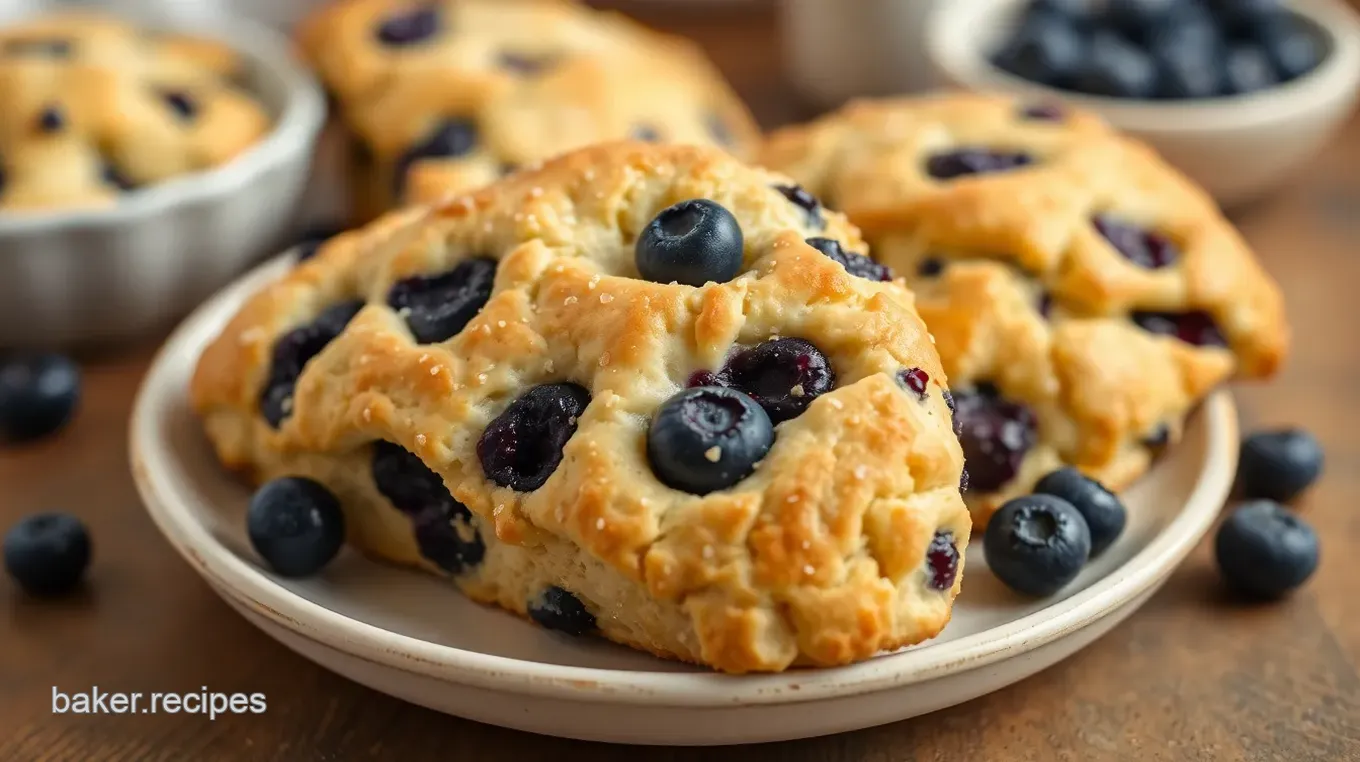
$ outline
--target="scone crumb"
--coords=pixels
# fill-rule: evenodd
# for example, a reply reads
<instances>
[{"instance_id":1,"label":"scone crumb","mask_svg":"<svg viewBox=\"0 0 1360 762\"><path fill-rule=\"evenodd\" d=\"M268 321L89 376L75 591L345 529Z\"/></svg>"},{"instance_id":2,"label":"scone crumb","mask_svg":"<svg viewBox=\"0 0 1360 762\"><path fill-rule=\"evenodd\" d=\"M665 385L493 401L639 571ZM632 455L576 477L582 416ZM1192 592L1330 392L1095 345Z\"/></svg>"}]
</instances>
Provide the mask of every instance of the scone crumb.
<instances>
[{"instance_id":1,"label":"scone crumb","mask_svg":"<svg viewBox=\"0 0 1360 762\"><path fill-rule=\"evenodd\" d=\"M599 298L600 304L608 304L614 300L614 295L606 293L602 293Z\"/></svg>"},{"instance_id":2,"label":"scone crumb","mask_svg":"<svg viewBox=\"0 0 1360 762\"><path fill-rule=\"evenodd\" d=\"M790 395L794 397L803 397L805 394L805 390L802 384L797 384L790 389Z\"/></svg>"},{"instance_id":3,"label":"scone crumb","mask_svg":"<svg viewBox=\"0 0 1360 762\"><path fill-rule=\"evenodd\" d=\"M704 454L705 457L708 461L716 463L720 460L722 453L721 447L714 446L707 449Z\"/></svg>"}]
</instances>

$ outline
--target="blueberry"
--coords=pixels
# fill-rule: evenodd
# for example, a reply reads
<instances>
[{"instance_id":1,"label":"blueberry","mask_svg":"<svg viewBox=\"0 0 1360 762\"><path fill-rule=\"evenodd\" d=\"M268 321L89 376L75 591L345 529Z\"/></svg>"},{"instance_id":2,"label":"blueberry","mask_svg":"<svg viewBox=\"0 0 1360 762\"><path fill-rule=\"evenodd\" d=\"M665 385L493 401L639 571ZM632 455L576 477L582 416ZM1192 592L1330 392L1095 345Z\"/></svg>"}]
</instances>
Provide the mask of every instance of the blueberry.
<instances>
[{"instance_id":1,"label":"blueberry","mask_svg":"<svg viewBox=\"0 0 1360 762\"><path fill-rule=\"evenodd\" d=\"M31 441L51 434L64 426L71 418L79 401L81 389L81 375L78 366L69 358L55 354L22 354L0 359L0 440L15 442Z\"/></svg>"},{"instance_id":2,"label":"blueberry","mask_svg":"<svg viewBox=\"0 0 1360 762\"><path fill-rule=\"evenodd\" d=\"M926 172L933 178L944 180L975 174L983 174L1007 171L1021 168L1033 164L1033 157L1023 152L1012 152L969 147L935 154L928 157L925 166Z\"/></svg>"},{"instance_id":3,"label":"blueberry","mask_svg":"<svg viewBox=\"0 0 1360 762\"><path fill-rule=\"evenodd\" d=\"M478 441L477 451L485 476L500 486L523 492L531 492L544 484L562 460L564 446L577 429L578 421L592 398L585 388L573 383L557 383L535 387L509 405L504 412L490 423Z\"/></svg>"},{"instance_id":4,"label":"blueberry","mask_svg":"<svg viewBox=\"0 0 1360 762\"><path fill-rule=\"evenodd\" d=\"M345 519L339 501L326 487L310 479L299 477L283 477L266 483L252 496L247 515L248 535L255 550L276 573L288 577L304 577L316 574L337 555L345 537Z\"/></svg>"},{"instance_id":5,"label":"blueberry","mask_svg":"<svg viewBox=\"0 0 1360 762\"><path fill-rule=\"evenodd\" d=\"M78 585L91 559L91 544L87 530L79 519L67 513L42 513L28 516L17 523L6 533L3 543L3 552L6 570L22 589L34 596L56 596L70 591Z\"/></svg>"},{"instance_id":6,"label":"blueberry","mask_svg":"<svg viewBox=\"0 0 1360 762\"><path fill-rule=\"evenodd\" d=\"M388 291L387 304L405 316L407 324L417 342L423 344L442 342L458 334L491 298L497 264L494 260L480 257L464 260L450 271L434 276L414 276L396 282Z\"/></svg>"},{"instance_id":7,"label":"blueberry","mask_svg":"<svg viewBox=\"0 0 1360 762\"><path fill-rule=\"evenodd\" d=\"M337 226L323 226L306 230L301 236L296 246L296 261L302 262L310 259L315 256L323 245L332 238L344 231Z\"/></svg>"},{"instance_id":8,"label":"blueberry","mask_svg":"<svg viewBox=\"0 0 1360 762\"><path fill-rule=\"evenodd\" d=\"M982 383L975 391L956 391L953 400L956 406L955 422L972 486L985 492L995 492L1015 477L1026 454L1036 443L1036 420L1032 411L1025 405L1002 398L996 387Z\"/></svg>"},{"instance_id":9,"label":"blueberry","mask_svg":"<svg viewBox=\"0 0 1360 762\"><path fill-rule=\"evenodd\" d=\"M135 182L110 161L106 159L101 167L101 179L105 184L110 185L124 192L135 190L137 186Z\"/></svg>"},{"instance_id":10,"label":"blueberry","mask_svg":"<svg viewBox=\"0 0 1360 762\"><path fill-rule=\"evenodd\" d=\"M1144 35L1169 22L1178 7L1185 4L1185 0L1108 0L1105 17L1118 31L1132 39L1144 39Z\"/></svg>"},{"instance_id":11,"label":"blueberry","mask_svg":"<svg viewBox=\"0 0 1360 762\"><path fill-rule=\"evenodd\" d=\"M1203 311L1192 311L1181 313L1176 313L1149 311L1136 311L1131 314L1132 321L1145 330L1155 334L1173 336L1186 343L1196 346L1206 346L1227 347L1228 343L1211 315Z\"/></svg>"},{"instance_id":12,"label":"blueberry","mask_svg":"<svg viewBox=\"0 0 1360 762\"><path fill-rule=\"evenodd\" d=\"M765 457L774 441L773 425L768 415L752 398L741 392L730 388L708 386L686 389L665 402L654 415L647 433L647 454L653 470L661 482L673 488L694 494L703 495L735 485L752 472L759 461Z\"/></svg>"},{"instance_id":13,"label":"blueberry","mask_svg":"<svg viewBox=\"0 0 1360 762\"><path fill-rule=\"evenodd\" d=\"M181 91L163 91L160 96L166 104L180 120L188 122L193 120L198 112L198 104L188 93Z\"/></svg>"},{"instance_id":14,"label":"blueberry","mask_svg":"<svg viewBox=\"0 0 1360 762\"><path fill-rule=\"evenodd\" d=\"M1279 77L1264 49L1258 46L1242 44L1234 46L1228 50L1224 65L1224 92L1229 95L1250 93L1266 89L1278 84Z\"/></svg>"},{"instance_id":15,"label":"blueberry","mask_svg":"<svg viewBox=\"0 0 1360 762\"><path fill-rule=\"evenodd\" d=\"M630 132L630 138L636 140L644 142L657 142L661 139L659 131L653 126L645 123L641 123L633 126Z\"/></svg>"},{"instance_id":16,"label":"blueberry","mask_svg":"<svg viewBox=\"0 0 1360 762\"><path fill-rule=\"evenodd\" d=\"M1063 106L1053 102L1041 102L1027 105L1019 110L1019 117L1025 120L1034 121L1060 122L1065 121L1067 114Z\"/></svg>"},{"instance_id":17,"label":"blueberry","mask_svg":"<svg viewBox=\"0 0 1360 762\"><path fill-rule=\"evenodd\" d=\"M529 602L528 611L531 618L543 627L575 636L581 636L593 631L597 628L596 618L574 594L558 586L550 586L542 591L536 601Z\"/></svg>"},{"instance_id":18,"label":"blueberry","mask_svg":"<svg viewBox=\"0 0 1360 762\"><path fill-rule=\"evenodd\" d=\"M473 515L467 507L453 497L441 478L414 454L395 444L385 441L374 442L371 470L376 488L396 508L412 520L415 538L421 555L453 575L480 563L486 553L484 544L473 528Z\"/></svg>"},{"instance_id":19,"label":"blueberry","mask_svg":"<svg viewBox=\"0 0 1360 762\"><path fill-rule=\"evenodd\" d=\"M260 396L261 414L276 429L290 413L295 386L307 362L342 332L348 323L363 308L363 302L355 300L337 304L322 312L313 322L286 333L276 341L272 351L270 370Z\"/></svg>"},{"instance_id":20,"label":"blueberry","mask_svg":"<svg viewBox=\"0 0 1360 762\"><path fill-rule=\"evenodd\" d=\"M736 218L724 207L709 199L693 199L678 203L662 211L644 228L635 245L635 261L640 274L647 280L660 283L676 282L693 286L701 286L708 282L728 282L740 272L743 262L743 236Z\"/></svg>"},{"instance_id":21,"label":"blueberry","mask_svg":"<svg viewBox=\"0 0 1360 762\"><path fill-rule=\"evenodd\" d=\"M1303 584L1316 570L1319 560L1319 543L1315 531L1298 516L1279 504L1266 500L1247 503L1233 511L1219 528L1215 538L1215 555L1221 574L1229 585L1242 592L1258 598L1278 598Z\"/></svg>"},{"instance_id":22,"label":"blueberry","mask_svg":"<svg viewBox=\"0 0 1360 762\"><path fill-rule=\"evenodd\" d=\"M941 259L934 257L927 257L919 262L917 266L917 273L920 277L931 278L939 276L945 270L945 262Z\"/></svg>"},{"instance_id":23,"label":"blueberry","mask_svg":"<svg viewBox=\"0 0 1360 762\"><path fill-rule=\"evenodd\" d=\"M399 11L385 18L375 32L377 39L385 45L392 47L404 47L423 43L434 37L440 30L442 17L437 7L430 6L419 6L410 9Z\"/></svg>"},{"instance_id":24,"label":"blueberry","mask_svg":"<svg viewBox=\"0 0 1360 762\"><path fill-rule=\"evenodd\" d=\"M1039 297L1036 308L1040 315L1047 320L1050 317L1054 301L1052 295L1047 292L1043 292Z\"/></svg>"},{"instance_id":25,"label":"blueberry","mask_svg":"<svg viewBox=\"0 0 1360 762\"><path fill-rule=\"evenodd\" d=\"M917 367L900 370L898 376L899 383L914 394L923 402L928 395L929 376L927 372Z\"/></svg>"},{"instance_id":26,"label":"blueberry","mask_svg":"<svg viewBox=\"0 0 1360 762\"><path fill-rule=\"evenodd\" d=\"M936 531L926 553L926 575L927 586L937 591L945 591L951 589L956 579L960 555L958 551L953 533L948 531Z\"/></svg>"},{"instance_id":27,"label":"blueberry","mask_svg":"<svg viewBox=\"0 0 1360 762\"><path fill-rule=\"evenodd\" d=\"M819 229L824 228L826 224L821 212L822 208L820 202L817 198L800 186L796 185L780 185L774 186L775 190L785 197L788 201L804 211L806 218L806 223L811 227Z\"/></svg>"},{"instance_id":28,"label":"blueberry","mask_svg":"<svg viewBox=\"0 0 1360 762\"><path fill-rule=\"evenodd\" d=\"M767 341L738 353L729 360L719 377L720 384L734 388L750 396L764 409L773 425L800 415L816 397L832 390L835 385L835 373L825 355L810 342L796 338L781 338Z\"/></svg>"},{"instance_id":29,"label":"blueberry","mask_svg":"<svg viewBox=\"0 0 1360 762\"><path fill-rule=\"evenodd\" d=\"M1083 66L1088 53L1087 46L1077 28L1068 19L1047 15L1038 15L1028 18L993 56L994 64L1005 71L1027 80L1057 87L1065 87L1071 84Z\"/></svg>"},{"instance_id":30,"label":"blueberry","mask_svg":"<svg viewBox=\"0 0 1360 762\"><path fill-rule=\"evenodd\" d=\"M894 278L891 269L865 255L845 250L838 240L820 237L806 238L806 243L843 266L849 274L874 281L890 281Z\"/></svg>"},{"instance_id":31,"label":"blueberry","mask_svg":"<svg viewBox=\"0 0 1360 762\"><path fill-rule=\"evenodd\" d=\"M1034 492L1061 498L1074 506L1086 521L1091 537L1091 557L1098 555L1111 545L1122 532L1126 524L1126 509L1120 500L1100 483L1086 476L1073 467L1065 466L1044 476L1035 487Z\"/></svg>"},{"instance_id":32,"label":"blueberry","mask_svg":"<svg viewBox=\"0 0 1360 762\"><path fill-rule=\"evenodd\" d=\"M1091 553L1091 535L1082 515L1068 501L1049 495L1031 495L1010 500L990 519L984 537L984 552L989 566L998 579L1016 591L1036 597L1051 596L1078 576Z\"/></svg>"},{"instance_id":33,"label":"blueberry","mask_svg":"<svg viewBox=\"0 0 1360 762\"><path fill-rule=\"evenodd\" d=\"M56 133L63 129L66 121L63 113L59 106L55 105L49 105L42 110L38 119L38 127L41 131L49 133Z\"/></svg>"},{"instance_id":34,"label":"blueberry","mask_svg":"<svg viewBox=\"0 0 1360 762\"><path fill-rule=\"evenodd\" d=\"M1152 451L1154 457L1161 454L1170 443L1171 433L1170 427L1167 424L1163 423L1157 425L1151 432L1140 441L1142 445Z\"/></svg>"},{"instance_id":35,"label":"blueberry","mask_svg":"<svg viewBox=\"0 0 1360 762\"><path fill-rule=\"evenodd\" d=\"M414 533L421 555L448 573L456 575L480 564L485 555L485 546L472 524L470 511L455 501L455 505L463 510L450 513L433 506L428 507L413 517ZM455 521L462 518L463 528Z\"/></svg>"},{"instance_id":36,"label":"blueberry","mask_svg":"<svg viewBox=\"0 0 1360 762\"><path fill-rule=\"evenodd\" d=\"M1090 56L1081 72L1076 77L1072 87L1077 91L1093 95L1123 98L1151 98L1156 94L1158 87L1158 70L1150 56L1144 51L1117 35L1106 31L1100 31L1093 37L1090 47Z\"/></svg>"},{"instance_id":37,"label":"blueberry","mask_svg":"<svg viewBox=\"0 0 1360 762\"><path fill-rule=\"evenodd\" d=\"M448 118L437 123L421 142L408 149L395 163L393 179L394 195L400 198L404 192L406 177L411 167L420 161L428 159L455 158L466 155L476 148L479 138L477 123L467 118Z\"/></svg>"},{"instance_id":38,"label":"blueberry","mask_svg":"<svg viewBox=\"0 0 1360 762\"><path fill-rule=\"evenodd\" d=\"M1286 81L1298 78L1314 70L1321 62L1324 56L1323 44L1316 34L1296 22L1269 27L1263 35L1262 44L1280 80Z\"/></svg>"},{"instance_id":39,"label":"blueberry","mask_svg":"<svg viewBox=\"0 0 1360 762\"><path fill-rule=\"evenodd\" d=\"M1196 49L1177 45L1162 49L1157 56L1157 64L1159 68L1159 79L1158 96L1170 99L1199 99L1215 97L1221 93L1223 88L1223 72L1221 61L1215 55L1206 55Z\"/></svg>"},{"instance_id":40,"label":"blueberry","mask_svg":"<svg viewBox=\"0 0 1360 762\"><path fill-rule=\"evenodd\" d=\"M1121 255L1134 264L1147 269L1157 269L1172 265L1179 259L1180 253L1175 244L1165 236L1122 221L1108 214L1095 216L1093 223L1097 230Z\"/></svg>"},{"instance_id":41,"label":"blueberry","mask_svg":"<svg viewBox=\"0 0 1360 762\"><path fill-rule=\"evenodd\" d=\"M1241 37L1251 36L1259 29L1276 23L1287 15L1280 0L1210 0L1210 8L1225 30L1236 36Z\"/></svg>"},{"instance_id":42,"label":"blueberry","mask_svg":"<svg viewBox=\"0 0 1360 762\"><path fill-rule=\"evenodd\" d=\"M1321 446L1311 434L1296 427L1255 433L1246 438L1241 445L1238 473L1239 484L1245 497L1264 498L1281 502L1288 502L1299 496L1317 480L1323 470L1324 458Z\"/></svg>"},{"instance_id":43,"label":"blueberry","mask_svg":"<svg viewBox=\"0 0 1360 762\"><path fill-rule=\"evenodd\" d=\"M517 74L531 76L539 74L552 66L557 61L557 56L553 54L543 54L535 55L518 53L511 51L505 51L499 55L498 62L501 67Z\"/></svg>"}]
</instances>

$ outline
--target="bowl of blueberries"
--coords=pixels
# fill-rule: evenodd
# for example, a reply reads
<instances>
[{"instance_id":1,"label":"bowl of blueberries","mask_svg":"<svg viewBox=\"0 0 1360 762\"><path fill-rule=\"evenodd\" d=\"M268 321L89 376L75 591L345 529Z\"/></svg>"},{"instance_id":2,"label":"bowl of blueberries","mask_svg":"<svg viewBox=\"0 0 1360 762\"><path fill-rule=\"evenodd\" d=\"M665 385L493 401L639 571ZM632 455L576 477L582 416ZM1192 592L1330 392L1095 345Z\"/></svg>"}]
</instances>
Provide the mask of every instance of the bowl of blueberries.
<instances>
[{"instance_id":1,"label":"bowl of blueberries","mask_svg":"<svg viewBox=\"0 0 1360 762\"><path fill-rule=\"evenodd\" d=\"M1146 142L1208 190L1222 207L1249 201L1279 186L1305 164L1350 115L1360 86L1360 18L1341 0L969 0L942 4L929 20L926 38L932 63L946 84L967 89L1017 92L1048 100L1066 100L1102 115L1110 124Z\"/></svg>"}]
</instances>

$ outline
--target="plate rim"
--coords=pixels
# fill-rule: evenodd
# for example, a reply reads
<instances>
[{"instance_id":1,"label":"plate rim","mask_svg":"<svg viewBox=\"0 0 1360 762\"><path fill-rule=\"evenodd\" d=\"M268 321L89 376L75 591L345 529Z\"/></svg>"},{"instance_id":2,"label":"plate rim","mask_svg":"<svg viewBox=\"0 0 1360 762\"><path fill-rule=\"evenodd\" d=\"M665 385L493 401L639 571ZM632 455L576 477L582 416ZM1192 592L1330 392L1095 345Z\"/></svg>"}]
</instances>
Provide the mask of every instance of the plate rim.
<instances>
[{"instance_id":1,"label":"plate rim","mask_svg":"<svg viewBox=\"0 0 1360 762\"><path fill-rule=\"evenodd\" d=\"M139 495L159 531L219 595L227 595L298 636L372 663L465 686L538 697L602 703L644 703L655 706L716 707L804 703L880 692L973 670L1041 648L1112 613L1167 578L1209 530L1230 490L1237 463L1238 419L1232 397L1225 388L1213 392L1200 407L1209 431L1207 450L1199 475L1179 514L1122 566L1074 595L1011 622L933 648L911 649L840 667L795 669L779 673L732 676L713 672L659 672L559 665L490 654L425 641L346 616L294 593L214 539L184 506L187 495L174 476L174 453L157 435L160 423L175 412L173 399L188 400L182 389L167 399L157 394L175 376L176 358L189 354L193 363L247 296L292 265L292 250L251 270L205 301L173 331L154 357L138 389L128 430L130 466Z\"/></svg>"}]
</instances>

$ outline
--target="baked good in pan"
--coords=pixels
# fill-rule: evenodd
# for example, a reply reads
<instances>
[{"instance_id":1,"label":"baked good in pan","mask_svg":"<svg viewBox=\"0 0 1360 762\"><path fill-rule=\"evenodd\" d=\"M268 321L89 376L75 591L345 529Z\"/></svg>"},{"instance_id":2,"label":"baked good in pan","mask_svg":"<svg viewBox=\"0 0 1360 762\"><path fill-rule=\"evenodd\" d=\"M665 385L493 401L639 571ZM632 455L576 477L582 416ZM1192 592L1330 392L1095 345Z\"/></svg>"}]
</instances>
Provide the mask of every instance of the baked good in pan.
<instances>
[{"instance_id":1,"label":"baked good in pan","mask_svg":"<svg viewBox=\"0 0 1360 762\"><path fill-rule=\"evenodd\" d=\"M1145 146L1119 135L1094 116L1072 108L985 95L942 94L915 98L858 102L819 120L772 134L761 161L789 175L862 228L876 257L905 279L918 296L917 308L934 336L953 389L971 486L966 498L980 524L1007 498L1029 490L1038 478L1063 463L1072 464L1113 488L1123 488L1146 470L1157 451L1179 436L1185 416L1209 391L1232 376L1265 377L1275 370L1286 351L1288 335L1280 292L1209 197Z\"/></svg>"},{"instance_id":2,"label":"baked good in pan","mask_svg":"<svg viewBox=\"0 0 1360 762\"><path fill-rule=\"evenodd\" d=\"M122 194L139 187L224 164L261 139L270 129L270 119L257 101L230 83L241 62L235 53L216 42L176 35L152 34L108 16L91 12L64 12L0 27L0 158L0 212L113 205Z\"/></svg>"},{"instance_id":3,"label":"baked good in pan","mask_svg":"<svg viewBox=\"0 0 1360 762\"><path fill-rule=\"evenodd\" d=\"M749 114L702 52L691 42L653 32L620 15L595 11L565 0L342 0L323 8L300 27L300 44L331 93L352 143L350 161L356 213L365 220L401 202L432 201L447 191L470 189L561 152L601 141L627 138L720 146L740 156L755 148L759 134Z\"/></svg>"},{"instance_id":4,"label":"baked good in pan","mask_svg":"<svg viewBox=\"0 0 1360 762\"><path fill-rule=\"evenodd\" d=\"M343 234L249 301L203 354L192 383L192 400L223 463L260 481L284 475L310 476L333 490L344 504L351 543L374 557L449 575L466 594L566 632L591 632L652 653L739 672L846 663L935 636L948 620L972 523L958 490L963 456L953 434L941 367L908 293L865 256L858 231L779 175L747 167L719 149L627 142L575 151L460 198L390 213L365 228Z\"/></svg>"}]
</instances>

